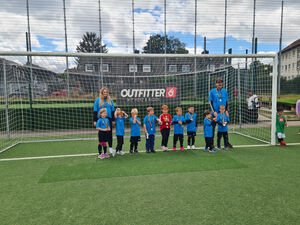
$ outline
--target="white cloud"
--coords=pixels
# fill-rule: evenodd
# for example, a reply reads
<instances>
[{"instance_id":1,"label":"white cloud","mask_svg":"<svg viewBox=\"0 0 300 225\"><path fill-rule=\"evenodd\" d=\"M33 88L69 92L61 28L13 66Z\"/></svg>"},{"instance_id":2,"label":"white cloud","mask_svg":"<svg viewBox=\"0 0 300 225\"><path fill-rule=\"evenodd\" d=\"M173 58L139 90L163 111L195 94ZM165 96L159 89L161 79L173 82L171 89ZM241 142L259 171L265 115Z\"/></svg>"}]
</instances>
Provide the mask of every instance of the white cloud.
<instances>
[{"instance_id":1,"label":"white cloud","mask_svg":"<svg viewBox=\"0 0 300 225\"><path fill-rule=\"evenodd\" d=\"M113 53L122 52L132 52L132 23L131 0L102 0L102 29L104 41L110 43L114 46L109 48L109 52ZM30 0L30 18L32 46L36 48L43 48L37 37L40 36L50 39L55 46L55 51L65 51L62 0L47 1L35 0ZM25 33L27 29L26 6L23 0L6 1L2 0L0 11L0 51L26 51ZM74 51L83 34L87 31L93 31L99 33L98 1L92 0L66 0L68 43L69 51ZM164 32L164 6L162 0L135 0L135 8L139 8L143 11L135 14L135 25L136 49L142 49L151 33ZM256 35L261 43L278 43L279 37L281 0L275 0L271 1L261 0L257 2L256 25ZM224 0L204 1L198 1L198 8L197 27L198 35L205 36L210 39L223 37L224 27ZM188 42L194 31L194 0L167 0L167 32L180 32L182 36L181 41ZM235 38L251 42L252 34L252 16L253 0L228 0L228 19L227 34ZM283 43L288 44L300 37L300 2L296 0L285 1ZM189 52L194 53L193 49L189 47ZM203 50L198 49L198 54Z\"/></svg>"}]
</instances>

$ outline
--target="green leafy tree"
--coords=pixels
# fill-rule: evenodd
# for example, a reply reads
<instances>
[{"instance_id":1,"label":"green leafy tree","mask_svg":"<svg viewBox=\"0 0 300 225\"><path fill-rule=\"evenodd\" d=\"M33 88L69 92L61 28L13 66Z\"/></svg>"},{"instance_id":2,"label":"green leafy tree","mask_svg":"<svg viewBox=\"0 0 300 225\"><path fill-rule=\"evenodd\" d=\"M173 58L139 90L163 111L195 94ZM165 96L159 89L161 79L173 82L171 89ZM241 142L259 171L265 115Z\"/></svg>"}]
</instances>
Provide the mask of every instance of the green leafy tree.
<instances>
[{"instance_id":1,"label":"green leafy tree","mask_svg":"<svg viewBox=\"0 0 300 225\"><path fill-rule=\"evenodd\" d=\"M161 54L165 53L165 38L159 34L155 34L157 35L151 35L145 46L143 48L143 53L148 53ZM166 53L169 54L185 54L189 53L187 49L184 47L186 47L184 43L182 43L179 39L172 36L168 37L167 35L166 42Z\"/></svg>"},{"instance_id":2,"label":"green leafy tree","mask_svg":"<svg viewBox=\"0 0 300 225\"><path fill-rule=\"evenodd\" d=\"M107 47L106 45L102 45L100 38L98 37L97 36L95 32L87 32L83 35L82 39L77 46L76 49L77 52L94 53L107 53L108 51Z\"/></svg>"}]
</instances>

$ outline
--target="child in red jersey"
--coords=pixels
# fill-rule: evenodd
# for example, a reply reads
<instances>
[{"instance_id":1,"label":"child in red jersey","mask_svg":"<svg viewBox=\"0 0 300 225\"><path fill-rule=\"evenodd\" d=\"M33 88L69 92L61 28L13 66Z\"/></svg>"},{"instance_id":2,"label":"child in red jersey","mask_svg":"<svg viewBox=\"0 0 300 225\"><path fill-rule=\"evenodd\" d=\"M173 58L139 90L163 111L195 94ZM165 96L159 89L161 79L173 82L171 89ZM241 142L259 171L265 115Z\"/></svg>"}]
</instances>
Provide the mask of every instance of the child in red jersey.
<instances>
[{"instance_id":1,"label":"child in red jersey","mask_svg":"<svg viewBox=\"0 0 300 225\"><path fill-rule=\"evenodd\" d=\"M172 122L172 118L171 115L168 114L168 106L163 104L161 109L163 114L160 115L159 119L161 120L162 124L160 125L160 129L162 136L162 144L161 142L162 150L164 151L168 151L168 141L170 133L170 126Z\"/></svg>"}]
</instances>

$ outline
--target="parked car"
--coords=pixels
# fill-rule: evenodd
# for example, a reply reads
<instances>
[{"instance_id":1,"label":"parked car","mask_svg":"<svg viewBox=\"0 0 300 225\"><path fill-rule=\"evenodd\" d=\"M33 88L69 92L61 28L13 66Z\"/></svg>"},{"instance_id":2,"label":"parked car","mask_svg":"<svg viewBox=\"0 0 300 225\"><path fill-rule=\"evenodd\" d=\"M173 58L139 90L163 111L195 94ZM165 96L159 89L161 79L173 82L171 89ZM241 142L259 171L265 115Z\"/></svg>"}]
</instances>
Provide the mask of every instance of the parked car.
<instances>
[{"instance_id":1,"label":"parked car","mask_svg":"<svg viewBox=\"0 0 300 225\"><path fill-rule=\"evenodd\" d=\"M66 97L67 95L67 90L63 89L64 90L60 90L58 91L52 92L52 96L59 96ZM82 92L80 88L75 88L77 89L70 89L70 95L77 95L75 94L80 93Z\"/></svg>"}]
</instances>

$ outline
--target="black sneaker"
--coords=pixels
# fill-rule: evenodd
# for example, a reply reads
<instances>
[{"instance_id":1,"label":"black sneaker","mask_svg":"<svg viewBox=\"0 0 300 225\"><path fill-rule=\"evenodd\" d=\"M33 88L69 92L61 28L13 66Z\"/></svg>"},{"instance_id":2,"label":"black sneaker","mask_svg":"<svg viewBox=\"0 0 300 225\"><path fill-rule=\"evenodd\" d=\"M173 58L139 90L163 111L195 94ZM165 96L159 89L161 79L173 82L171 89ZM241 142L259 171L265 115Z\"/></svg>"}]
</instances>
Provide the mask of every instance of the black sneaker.
<instances>
[{"instance_id":1,"label":"black sneaker","mask_svg":"<svg viewBox=\"0 0 300 225\"><path fill-rule=\"evenodd\" d=\"M151 150L152 153L156 153L156 151L155 150Z\"/></svg>"},{"instance_id":2,"label":"black sneaker","mask_svg":"<svg viewBox=\"0 0 300 225\"><path fill-rule=\"evenodd\" d=\"M138 154L140 153L136 150L135 152L134 150L134 154Z\"/></svg>"},{"instance_id":3,"label":"black sneaker","mask_svg":"<svg viewBox=\"0 0 300 225\"><path fill-rule=\"evenodd\" d=\"M134 155L133 151L130 151L130 155Z\"/></svg>"}]
</instances>

